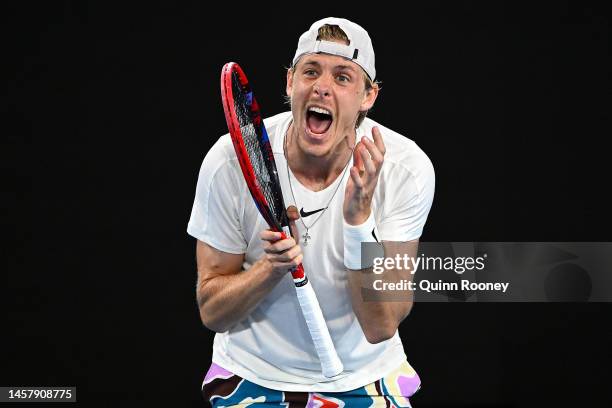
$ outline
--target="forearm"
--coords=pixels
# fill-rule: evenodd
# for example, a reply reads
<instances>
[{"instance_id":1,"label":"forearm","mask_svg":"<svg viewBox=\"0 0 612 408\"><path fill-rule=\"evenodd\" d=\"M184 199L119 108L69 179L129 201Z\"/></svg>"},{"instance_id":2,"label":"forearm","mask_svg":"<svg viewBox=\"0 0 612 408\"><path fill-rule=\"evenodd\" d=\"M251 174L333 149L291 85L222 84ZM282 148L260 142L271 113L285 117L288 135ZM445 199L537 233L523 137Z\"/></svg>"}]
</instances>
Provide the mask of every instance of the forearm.
<instances>
[{"instance_id":1,"label":"forearm","mask_svg":"<svg viewBox=\"0 0 612 408\"><path fill-rule=\"evenodd\" d=\"M395 334L400 323L409 313L413 304L413 292L409 290L404 292L389 291L374 285L377 280L383 283L390 283L411 282L413 277L411 264L388 267L375 274L372 267L362 268L364 260L360 259L363 243L371 239L368 234L371 231L375 232L374 219L371 217L363 226L354 227L345 225L344 230L345 258L353 310L368 341L372 343L377 343L390 338ZM414 260L418 247L418 240L405 242L384 241L380 244L372 243L368 245L383 245L385 259L407 256Z\"/></svg>"},{"instance_id":2,"label":"forearm","mask_svg":"<svg viewBox=\"0 0 612 408\"><path fill-rule=\"evenodd\" d=\"M206 326L215 332L224 332L247 317L252 311L275 286L283 276L274 273L270 263L263 259L254 263L250 269L235 274L219 275L198 283L197 296L201 319Z\"/></svg>"},{"instance_id":3,"label":"forearm","mask_svg":"<svg viewBox=\"0 0 612 408\"><path fill-rule=\"evenodd\" d=\"M412 290L405 294L406 299L397 299L394 294L382 291L374 291L372 281L381 277L373 274L372 268L361 270L347 270L351 299L354 312L363 330L367 340L371 343L378 343L393 337L400 323L409 313L413 303ZM383 281L388 282L398 282L402 280L402 276L395 276L394 271L387 271Z\"/></svg>"}]
</instances>

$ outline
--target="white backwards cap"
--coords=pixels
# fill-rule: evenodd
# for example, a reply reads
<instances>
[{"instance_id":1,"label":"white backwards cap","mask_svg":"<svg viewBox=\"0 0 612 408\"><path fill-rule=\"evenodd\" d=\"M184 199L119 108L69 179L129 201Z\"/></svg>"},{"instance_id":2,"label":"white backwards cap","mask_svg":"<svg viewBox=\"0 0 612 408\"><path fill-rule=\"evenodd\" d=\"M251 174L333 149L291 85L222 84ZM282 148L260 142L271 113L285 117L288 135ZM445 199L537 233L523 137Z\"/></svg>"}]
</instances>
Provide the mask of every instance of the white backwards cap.
<instances>
[{"instance_id":1,"label":"white backwards cap","mask_svg":"<svg viewBox=\"0 0 612 408\"><path fill-rule=\"evenodd\" d=\"M292 64L294 67L303 54L322 53L340 56L350 60L359 65L367 74L371 80L375 80L375 56L371 40L366 30L357 24L345 19L340 18L328 17L313 23L309 30L302 34L298 42L298 46ZM350 42L349 45L339 43L331 41L317 40L318 32L319 28L325 24L339 26L347 36Z\"/></svg>"}]
</instances>

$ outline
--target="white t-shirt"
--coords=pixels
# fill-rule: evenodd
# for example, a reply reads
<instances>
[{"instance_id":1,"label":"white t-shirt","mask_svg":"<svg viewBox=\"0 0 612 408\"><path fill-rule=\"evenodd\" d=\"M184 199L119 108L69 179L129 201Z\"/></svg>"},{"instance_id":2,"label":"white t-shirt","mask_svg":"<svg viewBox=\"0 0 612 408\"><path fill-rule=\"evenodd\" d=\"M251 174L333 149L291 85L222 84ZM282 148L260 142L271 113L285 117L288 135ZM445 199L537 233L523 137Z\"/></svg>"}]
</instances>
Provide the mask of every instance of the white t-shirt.
<instances>
[{"instance_id":1,"label":"white t-shirt","mask_svg":"<svg viewBox=\"0 0 612 408\"><path fill-rule=\"evenodd\" d=\"M320 392L341 392L355 389L382 378L406 360L402 344L397 332L390 340L371 345L366 339L351 305L346 271L343 261L343 210L344 188L350 175L348 171L322 191L314 192L301 185L292 174L291 181L296 203L290 192L283 142L292 117L291 112L285 112L265 120L281 183L286 206L293 205L308 212L323 208L332 200L328 209L302 218L309 227L317 217L321 217L309 230L310 240L303 250L303 266L317 296L334 343L346 371L330 380L322 375L319 361L298 303L291 275L287 274L247 317L226 332L216 334L213 347L213 362L246 379L262 386L283 391ZM258 233L269 227L258 212L245 183L229 135L225 134L219 139L206 155L199 176L194 204L187 231L190 235L224 252L245 255L245 271L264 254ZM435 179L433 167L428 157L414 142L366 118L357 131L358 138L365 135L372 139L372 126L379 126L386 148L384 160L372 205L381 240L410 241L420 237L433 200ZM300 235L306 230L298 220ZM342 183L333 198L338 183Z\"/></svg>"}]
</instances>

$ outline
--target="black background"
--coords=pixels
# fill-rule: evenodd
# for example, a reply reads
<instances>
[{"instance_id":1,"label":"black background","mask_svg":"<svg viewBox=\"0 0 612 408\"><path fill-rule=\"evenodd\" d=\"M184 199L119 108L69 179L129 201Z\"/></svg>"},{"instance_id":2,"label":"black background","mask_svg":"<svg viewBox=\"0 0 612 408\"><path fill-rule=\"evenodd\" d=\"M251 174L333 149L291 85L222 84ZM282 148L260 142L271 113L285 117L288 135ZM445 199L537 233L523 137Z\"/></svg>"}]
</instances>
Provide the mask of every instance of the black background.
<instances>
[{"instance_id":1,"label":"black background","mask_svg":"<svg viewBox=\"0 0 612 408\"><path fill-rule=\"evenodd\" d=\"M227 2L212 7L204 2L132 3L19 3L2 14L9 80L8 117L2 151L2 224L7 244L2 246L2 351L0 355L0 385L77 385L79 406L203 406L199 388L210 361L212 333L201 325L195 301L195 240L185 233L199 168L206 151L226 129L220 101L219 77L222 64L233 59L245 68L267 117L287 108L283 104L285 69L293 56L299 35L315 20L326 16L348 17L366 27L373 39L382 90L371 117L414 140L432 159L436 172L436 194L422 241L610 241L610 165L606 148L610 107L608 10L601 5L578 2L533 3L495 2L413 2L404 5L315 2L241 5ZM408 357L423 381L423 388L412 400L416 407L471 407L612 406L610 384L611 304L586 303L489 304L486 303L417 304L400 329Z\"/></svg>"}]
</instances>

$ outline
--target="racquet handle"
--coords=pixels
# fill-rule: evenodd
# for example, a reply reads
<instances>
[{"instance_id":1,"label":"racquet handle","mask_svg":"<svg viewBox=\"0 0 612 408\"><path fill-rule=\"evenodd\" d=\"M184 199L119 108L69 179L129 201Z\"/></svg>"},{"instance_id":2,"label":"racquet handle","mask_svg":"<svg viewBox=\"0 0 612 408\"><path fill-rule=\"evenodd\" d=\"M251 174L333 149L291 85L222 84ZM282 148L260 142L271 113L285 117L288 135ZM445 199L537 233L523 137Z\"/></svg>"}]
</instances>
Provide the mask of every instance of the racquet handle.
<instances>
[{"instance_id":1,"label":"racquet handle","mask_svg":"<svg viewBox=\"0 0 612 408\"><path fill-rule=\"evenodd\" d=\"M343 371L343 365L336 351L319 304L312 286L306 277L304 271L303 266L300 264L292 274L299 303L321 364L323 375L328 378L334 377ZM281 239L285 239L288 234L283 231Z\"/></svg>"},{"instance_id":2,"label":"racquet handle","mask_svg":"<svg viewBox=\"0 0 612 408\"><path fill-rule=\"evenodd\" d=\"M321 310L311 283L307 282L304 286L296 286L297 297L300 305L317 353L321 363L322 372L325 377L330 378L340 374L343 370L343 365L337 354Z\"/></svg>"}]
</instances>

